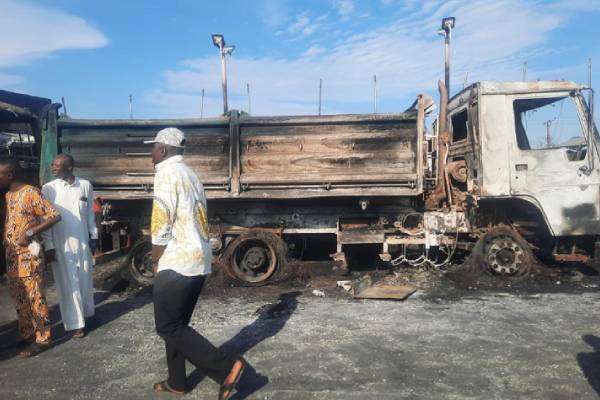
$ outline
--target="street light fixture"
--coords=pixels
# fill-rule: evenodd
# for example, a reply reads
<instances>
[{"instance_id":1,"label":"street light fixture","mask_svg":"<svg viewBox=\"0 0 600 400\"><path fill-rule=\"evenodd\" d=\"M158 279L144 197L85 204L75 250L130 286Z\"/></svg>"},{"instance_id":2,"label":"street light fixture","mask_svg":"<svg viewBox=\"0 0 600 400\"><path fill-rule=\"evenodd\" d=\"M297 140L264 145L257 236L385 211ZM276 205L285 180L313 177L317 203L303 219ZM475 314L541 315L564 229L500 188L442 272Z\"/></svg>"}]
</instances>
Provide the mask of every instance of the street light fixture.
<instances>
[{"instance_id":1,"label":"street light fixture","mask_svg":"<svg viewBox=\"0 0 600 400\"><path fill-rule=\"evenodd\" d=\"M212 37L213 44L217 47L221 48L221 47L225 46L225 43L223 35L218 34L214 34L210 37Z\"/></svg>"},{"instance_id":2,"label":"street light fixture","mask_svg":"<svg viewBox=\"0 0 600 400\"><path fill-rule=\"evenodd\" d=\"M231 55L235 48L235 46L227 46L223 48L223 52L227 55Z\"/></svg>"},{"instance_id":3,"label":"street light fixture","mask_svg":"<svg viewBox=\"0 0 600 400\"><path fill-rule=\"evenodd\" d=\"M236 46L226 46L225 40L222 34L214 34L211 36L214 45L219 48L221 59L221 76L222 82L223 100L223 104L224 114L228 114L227 84L227 75L226 56L231 55Z\"/></svg>"},{"instance_id":4,"label":"street light fixture","mask_svg":"<svg viewBox=\"0 0 600 400\"><path fill-rule=\"evenodd\" d=\"M455 17L447 17L442 19L441 27L438 31L438 34L444 36L445 40L445 81L446 89L450 94L450 48L451 32L455 25Z\"/></svg>"}]
</instances>

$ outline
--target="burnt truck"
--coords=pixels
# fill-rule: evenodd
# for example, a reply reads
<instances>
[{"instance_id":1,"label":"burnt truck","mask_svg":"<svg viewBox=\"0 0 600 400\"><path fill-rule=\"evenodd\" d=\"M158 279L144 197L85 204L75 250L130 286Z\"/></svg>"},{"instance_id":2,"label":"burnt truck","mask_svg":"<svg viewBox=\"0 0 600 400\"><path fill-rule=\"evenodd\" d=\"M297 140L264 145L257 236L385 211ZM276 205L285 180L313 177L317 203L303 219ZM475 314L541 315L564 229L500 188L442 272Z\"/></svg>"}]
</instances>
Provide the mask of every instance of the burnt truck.
<instances>
[{"instance_id":1,"label":"burnt truck","mask_svg":"<svg viewBox=\"0 0 600 400\"><path fill-rule=\"evenodd\" d=\"M585 96L587 88L567 81L509 82L477 82L449 99L444 84L440 83L440 110L430 127L427 120L434 102L422 94L406 112L390 114L259 117L233 111L215 119L87 120L58 117L58 104L48 112L43 124L40 181L50 180L49 165L56 154L63 151L75 157L78 175L93 182L98 203L98 220L103 232L105 251L128 249L131 275L140 282L151 282L149 223L151 214L153 171L149 146L142 144L163 128L175 125L186 133L185 161L200 175L207 194L211 244L215 261L231 279L250 286L271 283L288 272L290 257L302 258L313 248L323 248L339 268L352 267L352 261L366 254L376 254L382 263L443 266L458 254L472 254L482 268L499 275L526 274L534 255L568 261L589 261L598 256L600 228L600 158L597 131Z\"/></svg>"}]
</instances>

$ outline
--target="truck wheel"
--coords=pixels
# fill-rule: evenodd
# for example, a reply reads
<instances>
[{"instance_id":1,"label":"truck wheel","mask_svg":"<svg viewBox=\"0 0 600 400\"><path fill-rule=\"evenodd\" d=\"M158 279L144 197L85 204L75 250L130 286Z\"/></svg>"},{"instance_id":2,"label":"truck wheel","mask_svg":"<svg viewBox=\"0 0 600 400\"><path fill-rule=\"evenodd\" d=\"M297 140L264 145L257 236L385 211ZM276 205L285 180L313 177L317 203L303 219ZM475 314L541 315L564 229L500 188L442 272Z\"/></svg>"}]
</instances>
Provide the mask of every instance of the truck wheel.
<instances>
[{"instance_id":1,"label":"truck wheel","mask_svg":"<svg viewBox=\"0 0 600 400\"><path fill-rule=\"evenodd\" d=\"M151 285L153 281L154 275L151 259L151 254L152 246L150 241L146 238L142 238L132 247L126 260L131 278L137 283L144 286Z\"/></svg>"},{"instance_id":2,"label":"truck wheel","mask_svg":"<svg viewBox=\"0 0 600 400\"><path fill-rule=\"evenodd\" d=\"M523 275L529 272L536 263L534 257L528 244L518 233L507 227L497 227L484 234L474 248L475 261L494 274L502 276L508 276Z\"/></svg>"},{"instance_id":3,"label":"truck wheel","mask_svg":"<svg viewBox=\"0 0 600 400\"><path fill-rule=\"evenodd\" d=\"M232 278L239 283L248 286L259 286L272 283L282 277L287 268L287 248L284 241L279 237L269 232L261 231L250 231L239 236L231 242L225 251L223 258L225 271Z\"/></svg>"}]
</instances>

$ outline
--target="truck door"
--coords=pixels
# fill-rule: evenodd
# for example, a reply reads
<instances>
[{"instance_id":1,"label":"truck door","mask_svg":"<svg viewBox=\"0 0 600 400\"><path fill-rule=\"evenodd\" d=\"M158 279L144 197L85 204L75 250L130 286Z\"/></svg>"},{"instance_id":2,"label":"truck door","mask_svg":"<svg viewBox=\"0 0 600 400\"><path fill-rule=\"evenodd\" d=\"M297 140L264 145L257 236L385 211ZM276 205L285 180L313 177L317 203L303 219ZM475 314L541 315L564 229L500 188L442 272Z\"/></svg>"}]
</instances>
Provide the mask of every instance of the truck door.
<instances>
[{"instance_id":1,"label":"truck door","mask_svg":"<svg viewBox=\"0 0 600 400\"><path fill-rule=\"evenodd\" d=\"M512 100L514 115L516 142L510 152L511 194L531 201L538 205L547 218L554 235L561 236L596 234L600 233L600 215L599 211L600 187L600 178L597 166L590 170L590 137L586 137L584 113L576 99L577 93L561 93L541 93L515 96Z\"/></svg>"}]
</instances>

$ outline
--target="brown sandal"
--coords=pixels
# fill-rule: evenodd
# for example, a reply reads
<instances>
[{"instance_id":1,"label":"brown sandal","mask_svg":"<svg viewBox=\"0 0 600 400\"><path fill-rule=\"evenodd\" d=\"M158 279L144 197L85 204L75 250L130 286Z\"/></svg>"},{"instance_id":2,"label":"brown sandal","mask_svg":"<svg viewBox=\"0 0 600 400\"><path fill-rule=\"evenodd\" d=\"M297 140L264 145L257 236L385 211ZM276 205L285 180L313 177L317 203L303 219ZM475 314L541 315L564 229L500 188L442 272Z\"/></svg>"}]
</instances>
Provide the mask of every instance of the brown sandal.
<instances>
[{"instance_id":1,"label":"brown sandal","mask_svg":"<svg viewBox=\"0 0 600 400\"><path fill-rule=\"evenodd\" d=\"M186 394L186 391L176 390L170 387L170 386L167 381L160 381L162 382L155 383L153 386L154 391L158 393L159 392L166 392L179 396Z\"/></svg>"},{"instance_id":2,"label":"brown sandal","mask_svg":"<svg viewBox=\"0 0 600 400\"><path fill-rule=\"evenodd\" d=\"M82 327L81 329L77 329L73 334L72 337L75 338L84 338L86 335L86 333L84 329Z\"/></svg>"},{"instance_id":3,"label":"brown sandal","mask_svg":"<svg viewBox=\"0 0 600 400\"><path fill-rule=\"evenodd\" d=\"M239 381L246 366L245 360L241 359L237 359L234 363L229 373L221 386L219 394L219 400L225 400L229 399Z\"/></svg>"},{"instance_id":4,"label":"brown sandal","mask_svg":"<svg viewBox=\"0 0 600 400\"><path fill-rule=\"evenodd\" d=\"M47 350L51 347L51 343L39 343L35 342L19 353L19 357L23 358L27 358L35 356Z\"/></svg>"}]
</instances>

